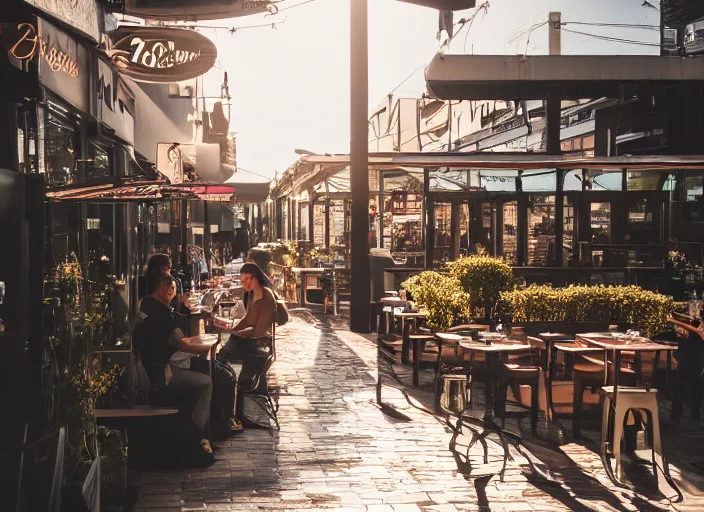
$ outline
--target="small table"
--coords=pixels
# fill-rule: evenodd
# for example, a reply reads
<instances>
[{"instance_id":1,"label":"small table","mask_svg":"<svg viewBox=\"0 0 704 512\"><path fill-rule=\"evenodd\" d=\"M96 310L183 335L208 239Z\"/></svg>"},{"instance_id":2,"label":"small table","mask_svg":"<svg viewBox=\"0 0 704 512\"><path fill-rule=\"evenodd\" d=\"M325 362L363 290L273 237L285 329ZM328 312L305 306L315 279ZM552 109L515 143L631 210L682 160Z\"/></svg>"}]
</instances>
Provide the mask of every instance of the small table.
<instances>
[{"instance_id":1,"label":"small table","mask_svg":"<svg viewBox=\"0 0 704 512\"><path fill-rule=\"evenodd\" d=\"M394 330L393 320L394 316L394 309L398 307L406 307L407 301L403 300L399 297L382 297L379 302L382 304L382 314L386 316L385 325L384 334L388 334Z\"/></svg>"},{"instance_id":2,"label":"small table","mask_svg":"<svg viewBox=\"0 0 704 512\"><path fill-rule=\"evenodd\" d=\"M403 338L402 351L402 357L401 359L403 364L408 364L410 361L409 352L410 354L410 345L409 336L411 333L411 326L414 332L417 332L419 319L425 319L427 315L423 312L408 312L396 313L394 312L392 317L401 319L401 330ZM409 329L407 333L406 329L406 321L409 320Z\"/></svg>"},{"instance_id":3,"label":"small table","mask_svg":"<svg viewBox=\"0 0 704 512\"><path fill-rule=\"evenodd\" d=\"M608 371L608 352L611 351L613 355L613 365L611 370L614 389L614 399L616 399L618 388L618 379L621 357L621 352L625 351L638 352L669 352L677 350L677 346L658 343L642 337L636 340L620 339L616 339L609 333L587 333L587 334L577 334L577 340L589 345L605 349L604 354L605 380L604 385L607 385Z\"/></svg>"},{"instance_id":4,"label":"small table","mask_svg":"<svg viewBox=\"0 0 704 512\"><path fill-rule=\"evenodd\" d=\"M326 269L318 267L305 268L297 267L292 267L292 272L300 275L301 280L301 284L299 294L299 302L300 306L305 306L306 302L306 295L307 285L306 278L308 274L315 274L320 275L324 273Z\"/></svg>"}]
</instances>

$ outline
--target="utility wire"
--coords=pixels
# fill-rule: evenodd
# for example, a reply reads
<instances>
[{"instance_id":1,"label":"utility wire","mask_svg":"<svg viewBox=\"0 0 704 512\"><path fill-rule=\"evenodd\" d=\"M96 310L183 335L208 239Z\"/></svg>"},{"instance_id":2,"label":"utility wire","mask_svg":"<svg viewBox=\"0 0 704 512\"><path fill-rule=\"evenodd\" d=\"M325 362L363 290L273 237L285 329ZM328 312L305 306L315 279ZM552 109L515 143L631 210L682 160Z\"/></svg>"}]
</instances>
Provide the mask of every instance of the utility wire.
<instances>
[{"instance_id":1,"label":"utility wire","mask_svg":"<svg viewBox=\"0 0 704 512\"><path fill-rule=\"evenodd\" d=\"M628 28L641 29L645 29L659 31L660 27L657 25L633 24L608 23L594 22L562 22L561 25L581 25L592 26L611 27Z\"/></svg>"},{"instance_id":2,"label":"utility wire","mask_svg":"<svg viewBox=\"0 0 704 512\"><path fill-rule=\"evenodd\" d=\"M626 39L613 37L590 33L578 31L567 29L562 29L563 32L566 32L594 38L607 41L638 45L645 46L660 47L660 43L653 43L649 42Z\"/></svg>"},{"instance_id":3,"label":"utility wire","mask_svg":"<svg viewBox=\"0 0 704 512\"><path fill-rule=\"evenodd\" d=\"M276 26L285 23L287 18L282 19L284 20L268 23L235 27L235 26L227 27L229 26L219 26L197 25L182 25L181 27L188 29L197 29L195 28L204 29L228 30L232 35L241 30L259 28L265 28L276 29Z\"/></svg>"},{"instance_id":4,"label":"utility wire","mask_svg":"<svg viewBox=\"0 0 704 512\"><path fill-rule=\"evenodd\" d=\"M239 166L235 166L237 171L243 171L260 177L264 178L268 180L272 180L273 178L266 176L256 172L252 171L249 170Z\"/></svg>"},{"instance_id":5,"label":"utility wire","mask_svg":"<svg viewBox=\"0 0 704 512\"><path fill-rule=\"evenodd\" d=\"M275 15L281 12L295 8L311 3L316 1L318 0L306 0L297 4L286 7L280 8L277 9L276 12L272 12L265 15L266 16L270 16Z\"/></svg>"}]
</instances>

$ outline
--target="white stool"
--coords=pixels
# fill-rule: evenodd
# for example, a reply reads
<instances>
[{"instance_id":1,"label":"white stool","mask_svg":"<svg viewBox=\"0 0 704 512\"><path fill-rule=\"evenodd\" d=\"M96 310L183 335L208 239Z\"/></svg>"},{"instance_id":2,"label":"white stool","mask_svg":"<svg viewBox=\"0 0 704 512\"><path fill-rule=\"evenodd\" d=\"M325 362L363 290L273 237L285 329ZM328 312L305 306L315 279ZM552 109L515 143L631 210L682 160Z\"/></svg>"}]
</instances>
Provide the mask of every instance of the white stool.
<instances>
[{"instance_id":1,"label":"white stool","mask_svg":"<svg viewBox=\"0 0 704 512\"><path fill-rule=\"evenodd\" d=\"M608 459L608 447L611 446L616 465L615 470L615 477L620 482L622 478L621 449L621 442L623 435L623 426L627 415L630 410L646 411L648 418L648 428L653 456L654 474L658 475L658 464L656 454L662 462L661 467L666 476L669 476L662 454L659 421L659 414L657 400L657 390L634 387L619 386L615 398L613 386L606 386L601 388L603 414L602 419L602 433L601 448L602 456L607 472L611 477L611 470ZM610 422L613 418L613 433L610 437Z\"/></svg>"}]
</instances>

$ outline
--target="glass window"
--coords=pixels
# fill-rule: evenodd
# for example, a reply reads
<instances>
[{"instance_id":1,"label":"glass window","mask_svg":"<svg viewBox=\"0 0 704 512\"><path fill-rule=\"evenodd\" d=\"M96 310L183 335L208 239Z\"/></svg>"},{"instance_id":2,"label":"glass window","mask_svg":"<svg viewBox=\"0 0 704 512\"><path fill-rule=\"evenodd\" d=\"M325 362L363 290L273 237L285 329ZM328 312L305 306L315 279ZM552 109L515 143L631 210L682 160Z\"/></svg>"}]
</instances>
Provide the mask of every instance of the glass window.
<instances>
[{"instance_id":1,"label":"glass window","mask_svg":"<svg viewBox=\"0 0 704 512\"><path fill-rule=\"evenodd\" d=\"M686 203L685 210L685 218L690 221L700 221L704 220L704 196L703 192L704 186L704 173L691 171L687 173L685 184Z\"/></svg>"},{"instance_id":2,"label":"glass window","mask_svg":"<svg viewBox=\"0 0 704 512\"><path fill-rule=\"evenodd\" d=\"M479 182L480 187L488 191L507 191L511 192L516 190L516 185L517 171L513 170L478 170Z\"/></svg>"},{"instance_id":3,"label":"glass window","mask_svg":"<svg viewBox=\"0 0 704 512\"><path fill-rule=\"evenodd\" d=\"M466 255L469 248L470 233L469 212L469 205L465 203L460 205L459 210L460 217L459 222L459 247L461 255Z\"/></svg>"},{"instance_id":4,"label":"glass window","mask_svg":"<svg viewBox=\"0 0 704 512\"><path fill-rule=\"evenodd\" d=\"M645 190L659 190L660 181L662 176L662 173L658 171L627 171L627 189L636 191Z\"/></svg>"},{"instance_id":5,"label":"glass window","mask_svg":"<svg viewBox=\"0 0 704 512\"><path fill-rule=\"evenodd\" d=\"M567 197L563 197L563 265L570 266L575 263L575 230L576 220L575 216L576 212L573 204Z\"/></svg>"},{"instance_id":6,"label":"glass window","mask_svg":"<svg viewBox=\"0 0 704 512\"><path fill-rule=\"evenodd\" d=\"M47 170L47 184L51 186L66 185L74 183L76 178L76 159L78 158L76 141L77 135L73 127L59 119L50 115L46 123L44 137L44 147Z\"/></svg>"},{"instance_id":7,"label":"glass window","mask_svg":"<svg viewBox=\"0 0 704 512\"><path fill-rule=\"evenodd\" d=\"M591 237L592 243L603 244L607 244L611 243L611 203L601 203L593 202L590 206L590 215Z\"/></svg>"},{"instance_id":8,"label":"glass window","mask_svg":"<svg viewBox=\"0 0 704 512\"><path fill-rule=\"evenodd\" d=\"M527 262L529 266L546 266L555 264L555 196L530 196L529 200L528 215L528 228L527 239L528 243Z\"/></svg>"},{"instance_id":9,"label":"glass window","mask_svg":"<svg viewBox=\"0 0 704 512\"><path fill-rule=\"evenodd\" d=\"M585 190L602 191L606 190L615 191L621 191L623 186L623 175L621 171L605 171L589 169L587 172L587 182L585 185Z\"/></svg>"},{"instance_id":10,"label":"glass window","mask_svg":"<svg viewBox=\"0 0 704 512\"><path fill-rule=\"evenodd\" d=\"M579 191L583 190L582 185L582 170L570 170L565 173L563 188L564 191Z\"/></svg>"},{"instance_id":11,"label":"glass window","mask_svg":"<svg viewBox=\"0 0 704 512\"><path fill-rule=\"evenodd\" d=\"M345 224L344 205L344 200L330 200L330 238L329 242L330 246L340 245L344 245Z\"/></svg>"},{"instance_id":12,"label":"glass window","mask_svg":"<svg viewBox=\"0 0 704 512\"><path fill-rule=\"evenodd\" d=\"M503 256L507 264L512 265L517 265L518 247L518 205L517 201L512 201L503 204L503 241L502 246L503 252Z\"/></svg>"},{"instance_id":13,"label":"glass window","mask_svg":"<svg viewBox=\"0 0 704 512\"><path fill-rule=\"evenodd\" d=\"M110 155L108 150L94 143L88 143L88 149L89 155L86 164L86 178L93 178L111 176L111 168Z\"/></svg>"},{"instance_id":14,"label":"glass window","mask_svg":"<svg viewBox=\"0 0 704 512\"><path fill-rule=\"evenodd\" d=\"M309 240L309 203L301 203L299 225L300 226L299 237L300 240Z\"/></svg>"},{"instance_id":15,"label":"glass window","mask_svg":"<svg viewBox=\"0 0 704 512\"><path fill-rule=\"evenodd\" d=\"M648 212L648 201L645 197L630 206L628 210L628 223L632 225L640 225L652 223L652 211Z\"/></svg>"},{"instance_id":16,"label":"glass window","mask_svg":"<svg viewBox=\"0 0 704 512\"><path fill-rule=\"evenodd\" d=\"M315 247L325 247L325 221L327 213L325 210L325 202L317 202L314 206L314 228L313 232L314 236L314 243Z\"/></svg>"},{"instance_id":17,"label":"glass window","mask_svg":"<svg viewBox=\"0 0 704 512\"><path fill-rule=\"evenodd\" d=\"M532 171L526 171L523 173L521 178L523 191L534 192L552 192L556 190L556 172L549 170L536 170Z\"/></svg>"}]
</instances>

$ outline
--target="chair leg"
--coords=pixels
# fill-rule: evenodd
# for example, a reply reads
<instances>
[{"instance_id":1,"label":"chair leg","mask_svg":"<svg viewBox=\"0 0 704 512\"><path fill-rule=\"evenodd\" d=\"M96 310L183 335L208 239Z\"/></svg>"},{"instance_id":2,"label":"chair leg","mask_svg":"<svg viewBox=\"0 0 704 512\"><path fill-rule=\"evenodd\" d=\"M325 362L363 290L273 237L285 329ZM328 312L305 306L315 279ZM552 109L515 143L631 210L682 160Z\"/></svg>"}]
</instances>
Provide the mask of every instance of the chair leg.
<instances>
[{"instance_id":1,"label":"chair leg","mask_svg":"<svg viewBox=\"0 0 704 512\"><path fill-rule=\"evenodd\" d=\"M581 416L583 408L583 395L585 387L582 379L575 375L574 379L573 402L573 435L575 440L581 438Z\"/></svg>"},{"instance_id":2,"label":"chair leg","mask_svg":"<svg viewBox=\"0 0 704 512\"><path fill-rule=\"evenodd\" d=\"M623 404L624 400L617 400L614 415L613 438L612 446L615 462L615 473L617 480L622 481L621 449L621 442L623 435L625 418L628 410Z\"/></svg>"},{"instance_id":3,"label":"chair leg","mask_svg":"<svg viewBox=\"0 0 704 512\"><path fill-rule=\"evenodd\" d=\"M539 407L539 378L536 378L531 385L531 425L532 433L534 436L537 432L538 415Z\"/></svg>"},{"instance_id":4,"label":"chair leg","mask_svg":"<svg viewBox=\"0 0 704 512\"><path fill-rule=\"evenodd\" d=\"M495 405L496 415L501 421L501 428L504 429L505 427L506 407L506 403L507 399L506 397L509 383L506 381L502 381L498 383L497 388L495 395Z\"/></svg>"}]
</instances>

